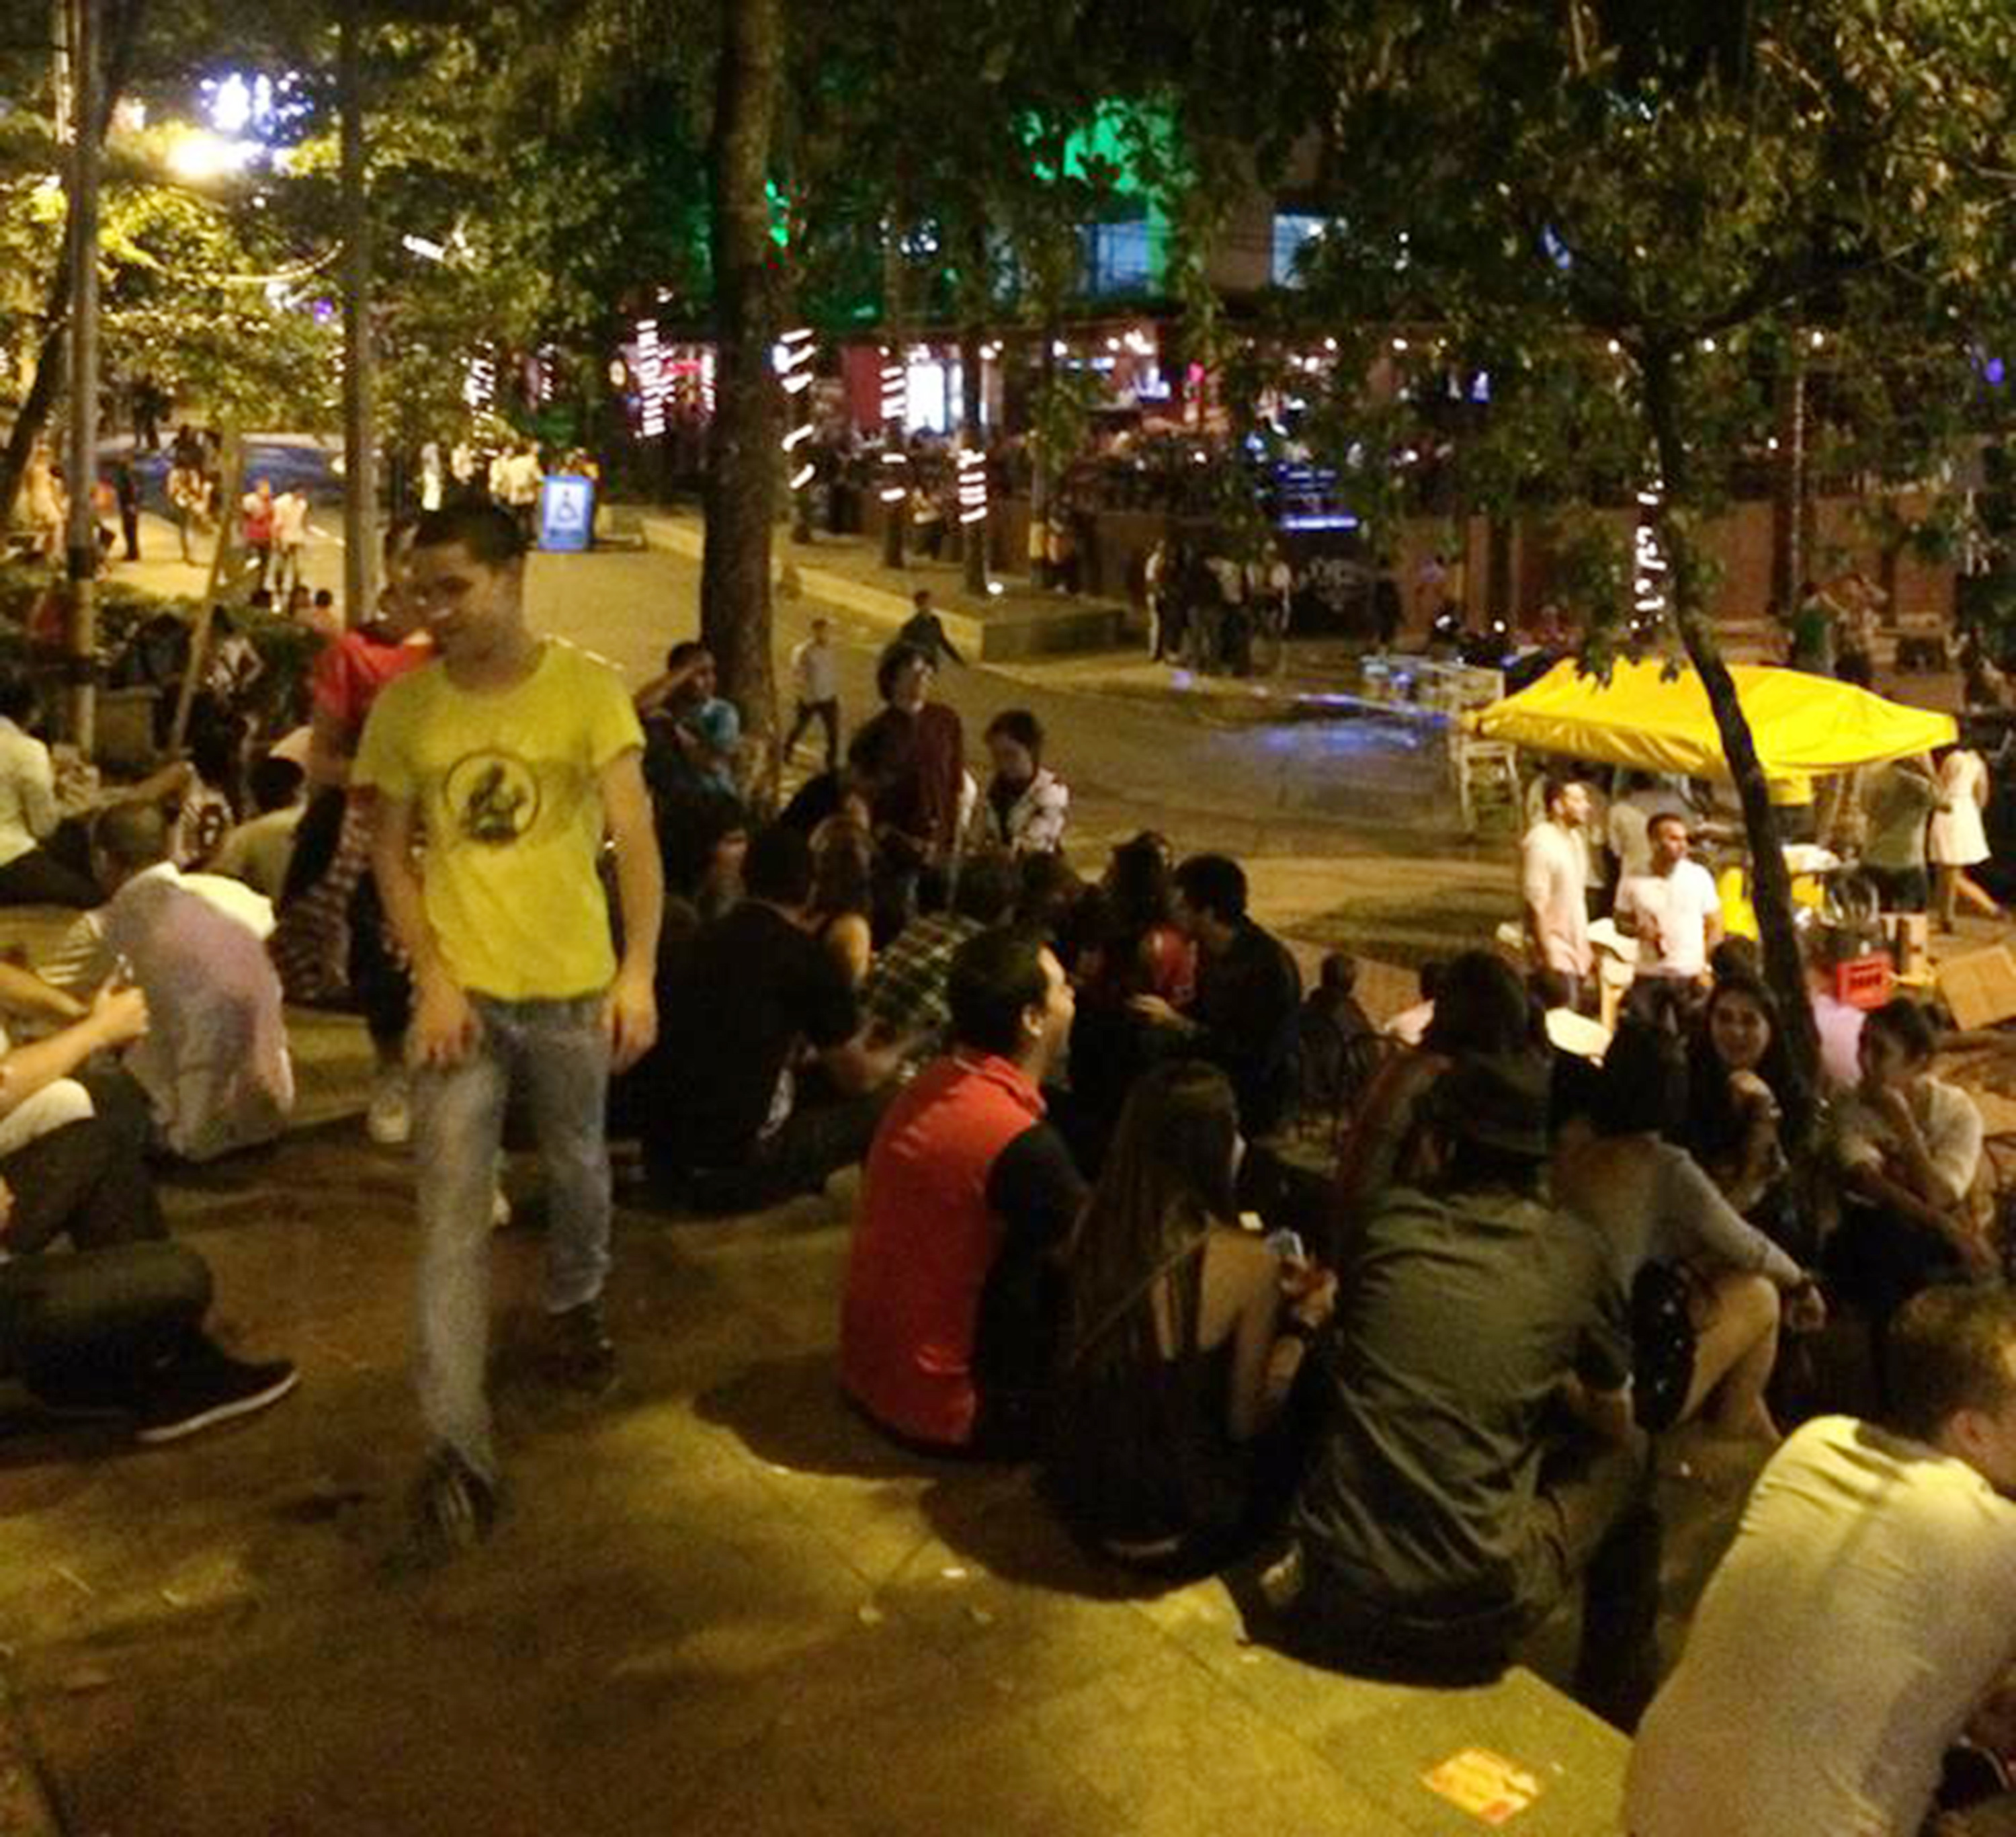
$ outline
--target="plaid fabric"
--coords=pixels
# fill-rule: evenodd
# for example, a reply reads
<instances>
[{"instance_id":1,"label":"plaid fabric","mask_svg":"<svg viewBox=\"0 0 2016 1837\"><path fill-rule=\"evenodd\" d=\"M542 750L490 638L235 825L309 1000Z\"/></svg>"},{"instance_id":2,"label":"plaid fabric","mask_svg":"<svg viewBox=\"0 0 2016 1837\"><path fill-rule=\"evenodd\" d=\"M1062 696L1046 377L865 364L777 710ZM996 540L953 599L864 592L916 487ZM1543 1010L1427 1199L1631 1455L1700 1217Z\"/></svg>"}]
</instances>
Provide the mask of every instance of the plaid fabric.
<instances>
[{"instance_id":1,"label":"plaid fabric","mask_svg":"<svg viewBox=\"0 0 2016 1837\"><path fill-rule=\"evenodd\" d=\"M945 913L912 921L877 959L862 996L863 1007L870 1026L893 1036L922 1033L933 1043L950 1022L946 997L950 961L959 946L985 928L977 920Z\"/></svg>"}]
</instances>

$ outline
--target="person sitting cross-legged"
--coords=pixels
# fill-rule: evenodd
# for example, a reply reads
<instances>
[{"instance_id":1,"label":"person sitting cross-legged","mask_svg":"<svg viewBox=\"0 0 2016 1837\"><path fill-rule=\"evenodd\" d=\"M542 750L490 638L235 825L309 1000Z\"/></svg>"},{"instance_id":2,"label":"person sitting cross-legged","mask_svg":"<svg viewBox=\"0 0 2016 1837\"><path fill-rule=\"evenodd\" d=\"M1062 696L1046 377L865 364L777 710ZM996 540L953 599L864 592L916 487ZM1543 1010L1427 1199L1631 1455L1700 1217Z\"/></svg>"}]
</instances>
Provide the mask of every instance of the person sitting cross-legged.
<instances>
[{"instance_id":1,"label":"person sitting cross-legged","mask_svg":"<svg viewBox=\"0 0 2016 1837\"><path fill-rule=\"evenodd\" d=\"M806 836L778 824L761 832L748 844L740 902L671 953L661 980L664 1034L635 1075L646 1162L661 1180L711 1210L752 1210L822 1186L830 1176L865 1154L907 1042L869 1039L852 984L838 956L812 934L812 850Z\"/></svg>"},{"instance_id":2,"label":"person sitting cross-legged","mask_svg":"<svg viewBox=\"0 0 2016 1837\"><path fill-rule=\"evenodd\" d=\"M949 983L952 1046L905 1087L880 1122L865 1169L847 1271L841 1326L841 1380L846 1392L875 1421L906 1441L938 1450L1014 1457L1031 1446L1051 1366L1060 1296L1056 1258L1082 1203L1085 1189L1062 1140L1044 1121L1043 1082L1062 1064L1073 1012L1072 990L1057 958L1034 936L1004 928L968 939L953 956Z\"/></svg>"},{"instance_id":3,"label":"person sitting cross-legged","mask_svg":"<svg viewBox=\"0 0 2016 1837\"><path fill-rule=\"evenodd\" d=\"M1365 1223L1341 1268L1337 1330L1319 1349L1327 1416L1292 1515L1294 1544L1264 1579L1268 1601L1284 1615L1283 1637L1307 1657L1348 1670L1443 1680L1493 1675L1579 1583L1586 1601L1575 1691L1585 1705L1628 1727L1650 1695L1659 1545L1644 1440L1631 1424L1624 1294L1600 1233L1544 1197L1550 1093L1546 1061L1526 1054L1460 1060L1438 1080L1427 1103L1420 1185L1389 1191Z\"/></svg>"},{"instance_id":4,"label":"person sitting cross-legged","mask_svg":"<svg viewBox=\"0 0 2016 1837\"><path fill-rule=\"evenodd\" d=\"M107 989L45 1038L11 1047L0 1030L0 1378L13 1378L51 1410L116 1413L128 1417L139 1440L166 1443L276 1402L296 1385L296 1370L283 1360L248 1364L229 1356L201 1331L212 1292L210 1271L196 1252L169 1241L144 1158L149 1124L146 1102L122 1072L88 1069L93 1061L145 1036L149 1021L146 999L135 989ZM0 985L0 1004L48 1018L66 1012L64 997L9 967Z\"/></svg>"},{"instance_id":5,"label":"person sitting cross-legged","mask_svg":"<svg viewBox=\"0 0 2016 1837\"><path fill-rule=\"evenodd\" d=\"M134 803L103 812L92 830L92 864L110 897L74 925L45 970L51 983L81 996L105 986L116 974L128 974L147 996L154 1019L147 1035L131 1051L128 1065L150 1100L160 1144L185 1160L203 1161L279 1137L291 1111L295 1090L279 981L264 945L272 928L271 902L241 883L218 875L181 873L169 858L170 829L157 806Z\"/></svg>"}]
</instances>

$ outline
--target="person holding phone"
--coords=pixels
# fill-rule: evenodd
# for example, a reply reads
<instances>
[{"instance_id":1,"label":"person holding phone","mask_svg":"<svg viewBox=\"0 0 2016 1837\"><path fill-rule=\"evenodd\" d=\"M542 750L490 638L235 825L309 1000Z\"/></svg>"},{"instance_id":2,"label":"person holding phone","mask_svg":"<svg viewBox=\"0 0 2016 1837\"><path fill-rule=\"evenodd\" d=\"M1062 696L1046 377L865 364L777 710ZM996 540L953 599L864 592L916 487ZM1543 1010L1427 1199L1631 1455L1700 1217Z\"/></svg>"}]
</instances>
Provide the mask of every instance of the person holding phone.
<instances>
[{"instance_id":1,"label":"person holding phone","mask_svg":"<svg viewBox=\"0 0 2016 1837\"><path fill-rule=\"evenodd\" d=\"M1267 1241L1240 1228L1233 1194L1243 1148L1233 1086L1223 1072L1196 1060L1160 1066L1139 1079L1127 1100L1100 1176L1067 1252L1067 1341L1055 1430L1046 1471L1046 1490L1081 1537L1112 1559L1165 1571L1211 1569L1265 1526L1269 1506L1283 1509L1296 1475L1292 1439L1283 1431L1284 1409L1309 1347L1329 1320L1336 1301L1335 1277L1309 1263L1289 1233Z\"/></svg>"}]
</instances>

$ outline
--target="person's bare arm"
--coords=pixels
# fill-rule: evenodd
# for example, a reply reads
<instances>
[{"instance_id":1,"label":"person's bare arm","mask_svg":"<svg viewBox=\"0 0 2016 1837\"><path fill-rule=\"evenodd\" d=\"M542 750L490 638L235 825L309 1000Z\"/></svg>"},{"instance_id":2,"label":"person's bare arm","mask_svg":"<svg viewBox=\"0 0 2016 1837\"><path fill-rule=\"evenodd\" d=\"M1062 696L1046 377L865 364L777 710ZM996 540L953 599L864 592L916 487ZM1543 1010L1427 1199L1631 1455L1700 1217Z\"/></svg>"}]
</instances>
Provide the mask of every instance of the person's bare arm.
<instances>
[{"instance_id":1,"label":"person's bare arm","mask_svg":"<svg viewBox=\"0 0 2016 1837\"><path fill-rule=\"evenodd\" d=\"M86 1003L23 967L0 958L0 1009L27 1018L67 1024L83 1018L89 1010Z\"/></svg>"},{"instance_id":2,"label":"person's bare arm","mask_svg":"<svg viewBox=\"0 0 2016 1837\"><path fill-rule=\"evenodd\" d=\"M667 701L688 683L703 665L704 658L696 657L678 667L664 672L649 680L633 697L633 706L641 719L657 713Z\"/></svg>"},{"instance_id":3,"label":"person's bare arm","mask_svg":"<svg viewBox=\"0 0 2016 1837\"><path fill-rule=\"evenodd\" d=\"M378 793L371 794L373 870L387 920L411 964L415 997L408 1053L416 1064L448 1067L465 1058L475 1046L480 1025L474 1010L445 960L426 913L422 877L414 862L415 810L412 801Z\"/></svg>"},{"instance_id":4,"label":"person's bare arm","mask_svg":"<svg viewBox=\"0 0 2016 1837\"><path fill-rule=\"evenodd\" d=\"M311 711L306 775L311 784L321 787L341 787L347 785L357 737L348 725L330 711L318 706Z\"/></svg>"},{"instance_id":5,"label":"person's bare arm","mask_svg":"<svg viewBox=\"0 0 2016 1837\"><path fill-rule=\"evenodd\" d=\"M139 1038L147 1031L148 1015L146 998L137 988L101 990L83 1018L45 1039L13 1049L0 1059L0 1115L5 1115L49 1085L68 1077L95 1053L116 1049Z\"/></svg>"},{"instance_id":6,"label":"person's bare arm","mask_svg":"<svg viewBox=\"0 0 2016 1837\"><path fill-rule=\"evenodd\" d=\"M664 906L662 869L649 795L643 777L640 753L633 747L609 764L601 776L606 826L614 844L624 953L604 1007L614 1070L626 1070L650 1050L657 1035L655 976Z\"/></svg>"}]
</instances>

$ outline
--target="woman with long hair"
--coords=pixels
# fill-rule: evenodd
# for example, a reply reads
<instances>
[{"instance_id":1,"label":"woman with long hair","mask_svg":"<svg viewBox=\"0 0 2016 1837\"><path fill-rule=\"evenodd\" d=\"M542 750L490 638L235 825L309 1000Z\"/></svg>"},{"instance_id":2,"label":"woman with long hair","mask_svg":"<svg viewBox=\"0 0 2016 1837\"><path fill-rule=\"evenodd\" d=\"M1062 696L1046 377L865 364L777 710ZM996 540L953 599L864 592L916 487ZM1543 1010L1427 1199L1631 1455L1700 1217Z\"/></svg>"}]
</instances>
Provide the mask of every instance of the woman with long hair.
<instances>
[{"instance_id":1,"label":"woman with long hair","mask_svg":"<svg viewBox=\"0 0 2016 1837\"><path fill-rule=\"evenodd\" d=\"M1810 1097L1790 1060L1777 1000L1761 982L1734 975L1716 982L1696 1025L1689 1055L1687 1116L1680 1140L1736 1212L1761 1227L1795 1256L1804 1249L1791 1192L1786 1144L1801 1136L1809 1118Z\"/></svg>"},{"instance_id":2,"label":"woman with long hair","mask_svg":"<svg viewBox=\"0 0 2016 1837\"><path fill-rule=\"evenodd\" d=\"M1687 1104L1686 1053L1674 1035L1651 1023L1627 1020L1614 1036L1593 1092L1589 1127L1575 1124L1564 1131L1553 1165L1554 1197L1603 1230L1627 1285L1637 1293L1648 1266L1670 1276L1685 1296L1692 1356L1684 1380L1665 1401L1665 1428L1702 1414L1721 1433L1775 1444L1780 1436L1765 1398L1777 1354L1781 1319L1807 1331L1822 1324L1826 1313L1813 1283L1785 1252L1740 1216L1683 1147L1668 1138L1678 1133ZM1639 1325L1641 1421L1647 1399L1643 1362L1657 1349L1642 1343L1645 1328Z\"/></svg>"},{"instance_id":3,"label":"woman with long hair","mask_svg":"<svg viewBox=\"0 0 2016 1837\"><path fill-rule=\"evenodd\" d=\"M1222 1072L1197 1061L1178 1061L1148 1072L1132 1093L1067 1256L1065 1354L1046 1478L1049 1491L1080 1536L1115 1559L1168 1571L1208 1568L1226 1554L1286 1493L1289 1463L1264 1446L1311 1341L1334 1307L1335 1278L1297 1259L1284 1260L1237 1223L1234 1183L1243 1147L1233 1090Z\"/></svg>"}]
</instances>

